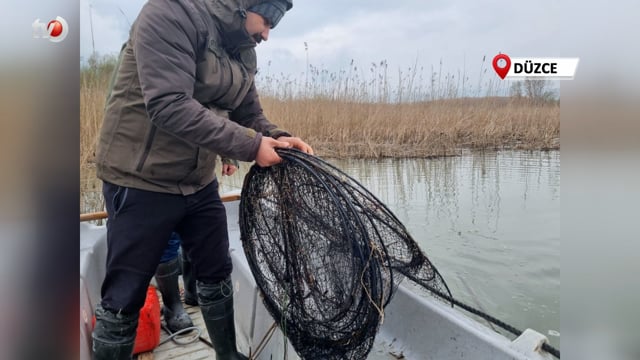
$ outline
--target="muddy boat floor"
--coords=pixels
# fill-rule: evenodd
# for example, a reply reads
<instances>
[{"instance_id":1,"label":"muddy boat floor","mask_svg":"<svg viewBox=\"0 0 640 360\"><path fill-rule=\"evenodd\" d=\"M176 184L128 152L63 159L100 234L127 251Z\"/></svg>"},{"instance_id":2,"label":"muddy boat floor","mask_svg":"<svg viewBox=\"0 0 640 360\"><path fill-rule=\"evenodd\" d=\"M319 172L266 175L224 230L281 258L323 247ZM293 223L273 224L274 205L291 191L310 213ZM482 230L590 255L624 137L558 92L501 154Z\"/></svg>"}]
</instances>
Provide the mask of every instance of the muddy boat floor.
<instances>
[{"instance_id":1,"label":"muddy boat floor","mask_svg":"<svg viewBox=\"0 0 640 360\"><path fill-rule=\"evenodd\" d=\"M181 345L171 340L167 340L169 336L165 330L161 328L160 340L161 344L152 352L139 354L133 359L142 360L155 360L178 359L190 360L209 359L216 359L215 351L206 343L199 339L191 343L185 345ZM400 351L396 352L392 347L377 338L374 347L368 357L369 360L388 360L407 359ZM204 321L199 307L193 306L185 305L185 309L190 316L195 326L201 329L201 337L209 341L211 341L205 327ZM188 341L196 337L196 332L192 332L177 336L178 341ZM296 354L292 354L287 358L291 360L298 358ZM261 354L263 359L270 359L269 354ZM159 291L157 296L161 299ZM272 360L281 360L275 358Z\"/></svg>"}]
</instances>

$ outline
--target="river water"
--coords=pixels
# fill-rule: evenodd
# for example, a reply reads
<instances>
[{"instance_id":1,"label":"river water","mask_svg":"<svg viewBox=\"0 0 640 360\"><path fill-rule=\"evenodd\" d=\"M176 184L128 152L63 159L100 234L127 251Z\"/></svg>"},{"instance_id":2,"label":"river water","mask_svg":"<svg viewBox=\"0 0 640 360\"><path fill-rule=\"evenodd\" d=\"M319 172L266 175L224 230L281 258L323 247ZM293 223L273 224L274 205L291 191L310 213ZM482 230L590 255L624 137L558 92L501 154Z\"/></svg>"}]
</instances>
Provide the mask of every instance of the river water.
<instances>
[{"instance_id":1,"label":"river water","mask_svg":"<svg viewBox=\"0 0 640 360\"><path fill-rule=\"evenodd\" d=\"M532 328L547 336L554 346L559 346L560 336L560 152L501 151L497 152L468 152L461 156L431 159L327 160L363 184L395 213L443 276L455 298L490 314L521 330ZM222 192L240 188L248 166L243 164L238 174L220 179Z\"/></svg>"}]
</instances>

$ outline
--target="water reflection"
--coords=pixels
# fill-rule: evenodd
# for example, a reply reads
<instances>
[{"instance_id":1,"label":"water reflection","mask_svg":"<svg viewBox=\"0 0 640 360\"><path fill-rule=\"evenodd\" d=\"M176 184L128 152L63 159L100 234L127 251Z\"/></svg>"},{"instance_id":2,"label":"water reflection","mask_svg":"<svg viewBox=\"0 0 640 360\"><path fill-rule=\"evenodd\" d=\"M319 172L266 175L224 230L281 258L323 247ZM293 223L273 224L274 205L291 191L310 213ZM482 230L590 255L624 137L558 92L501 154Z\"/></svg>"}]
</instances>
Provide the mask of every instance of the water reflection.
<instances>
[{"instance_id":1,"label":"water reflection","mask_svg":"<svg viewBox=\"0 0 640 360\"><path fill-rule=\"evenodd\" d=\"M445 277L455 296L468 303L479 307L519 328L531 327L546 335L555 334L559 328L559 199L560 171L559 152L534 152L506 151L502 152L476 152L457 157L433 159L337 160L331 162L357 179L391 208ZM552 336L551 341L557 346L560 339Z\"/></svg>"}]
</instances>

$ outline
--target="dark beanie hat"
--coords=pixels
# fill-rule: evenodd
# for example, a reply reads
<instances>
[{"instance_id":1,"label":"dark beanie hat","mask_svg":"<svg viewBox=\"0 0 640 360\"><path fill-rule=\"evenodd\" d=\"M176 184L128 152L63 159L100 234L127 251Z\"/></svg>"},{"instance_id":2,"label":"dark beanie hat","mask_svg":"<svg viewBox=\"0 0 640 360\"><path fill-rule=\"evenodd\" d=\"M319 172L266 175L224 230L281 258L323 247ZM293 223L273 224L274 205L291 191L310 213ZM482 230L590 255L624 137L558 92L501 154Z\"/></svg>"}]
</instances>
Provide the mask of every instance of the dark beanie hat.
<instances>
[{"instance_id":1,"label":"dark beanie hat","mask_svg":"<svg viewBox=\"0 0 640 360\"><path fill-rule=\"evenodd\" d=\"M267 1L254 5L247 9L247 10L258 14L265 18L271 25L271 28L275 28L275 27L284 15L286 11L292 7L292 3L291 0L267 0Z\"/></svg>"}]
</instances>

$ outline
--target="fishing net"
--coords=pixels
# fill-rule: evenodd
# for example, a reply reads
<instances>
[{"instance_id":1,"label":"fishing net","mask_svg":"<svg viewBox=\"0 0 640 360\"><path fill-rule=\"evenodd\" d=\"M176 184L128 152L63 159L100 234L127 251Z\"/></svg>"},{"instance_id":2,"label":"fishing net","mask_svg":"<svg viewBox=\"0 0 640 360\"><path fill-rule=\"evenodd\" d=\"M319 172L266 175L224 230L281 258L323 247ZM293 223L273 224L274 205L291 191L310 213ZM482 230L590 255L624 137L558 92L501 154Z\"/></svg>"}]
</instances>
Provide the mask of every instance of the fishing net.
<instances>
[{"instance_id":1,"label":"fishing net","mask_svg":"<svg viewBox=\"0 0 640 360\"><path fill-rule=\"evenodd\" d=\"M389 209L359 183L332 165L318 158L295 150L279 149L278 153L284 159L281 164L266 168L253 166L245 178L240 203L240 227L244 250L256 282L262 292L265 305L302 359L365 359L373 346L374 338L384 316L384 307L388 304L401 281L406 277L430 291L451 296L450 292L440 274L423 253L404 227Z\"/></svg>"}]
</instances>

